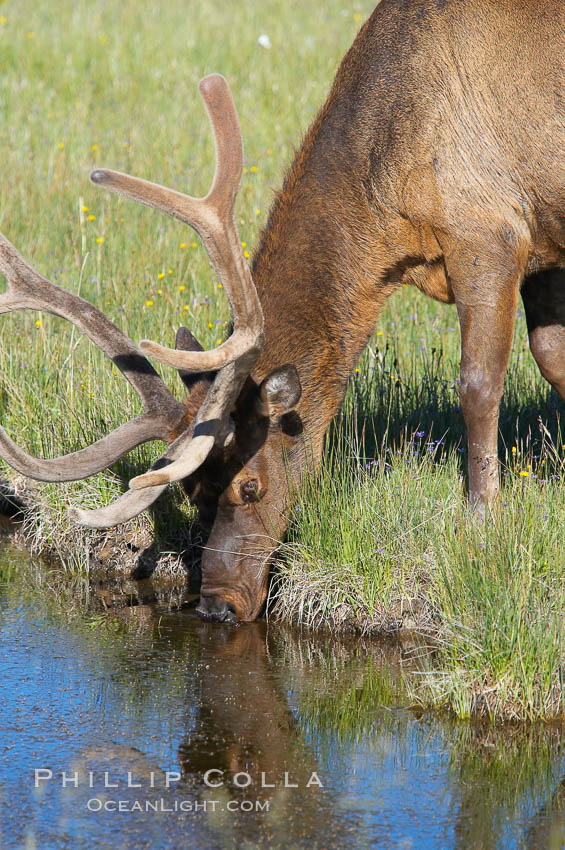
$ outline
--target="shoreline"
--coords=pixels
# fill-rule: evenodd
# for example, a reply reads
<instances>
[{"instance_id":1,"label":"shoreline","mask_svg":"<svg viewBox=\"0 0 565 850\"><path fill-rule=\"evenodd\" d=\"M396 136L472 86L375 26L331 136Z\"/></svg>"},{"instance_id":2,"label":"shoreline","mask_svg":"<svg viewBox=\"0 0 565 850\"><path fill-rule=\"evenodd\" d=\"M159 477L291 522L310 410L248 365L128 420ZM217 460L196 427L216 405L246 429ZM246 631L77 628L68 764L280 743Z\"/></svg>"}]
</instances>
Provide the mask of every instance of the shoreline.
<instances>
[{"instance_id":1,"label":"shoreline","mask_svg":"<svg viewBox=\"0 0 565 850\"><path fill-rule=\"evenodd\" d=\"M564 716L559 669L551 676L540 664L532 679L536 690L529 694L522 689L530 680L509 682L506 670L497 680L497 670L484 659L478 664L467 652L464 635L457 631L457 624L440 611L430 585L430 592L398 593L379 606L369 604L362 577L335 564L335 568L314 569L301 556L301 549L291 542L283 545L271 577L266 620L295 628L306 635L324 634L338 640L398 641L405 646L406 688L414 707L424 711L445 712L457 718L494 723L541 721L545 723L562 723ZM81 538L81 557L61 547L38 547L37 540L25 530L38 509L29 509L23 521L13 517L0 521L0 547L3 541L58 572L59 582L40 582L58 605L74 607L79 617L90 609L119 617L134 609L162 607L173 611L197 605L199 573L192 542L186 533L174 539L155 541L148 518L134 529L120 532L91 532ZM80 586L79 599L68 589ZM25 502L20 489L17 497L22 507ZM1 482L2 494L6 498L6 482Z\"/></svg>"}]
</instances>

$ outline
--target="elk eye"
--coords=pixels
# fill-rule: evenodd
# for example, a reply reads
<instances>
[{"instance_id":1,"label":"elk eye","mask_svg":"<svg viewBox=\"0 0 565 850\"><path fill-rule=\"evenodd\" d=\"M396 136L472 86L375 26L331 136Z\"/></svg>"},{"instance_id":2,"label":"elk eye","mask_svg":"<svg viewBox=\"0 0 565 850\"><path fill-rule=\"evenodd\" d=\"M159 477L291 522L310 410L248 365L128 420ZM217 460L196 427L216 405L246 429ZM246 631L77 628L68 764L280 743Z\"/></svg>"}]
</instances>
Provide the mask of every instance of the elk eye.
<instances>
[{"instance_id":1,"label":"elk eye","mask_svg":"<svg viewBox=\"0 0 565 850\"><path fill-rule=\"evenodd\" d=\"M246 503L254 502L259 500L259 481L256 479L251 479L240 485L240 493L242 501Z\"/></svg>"}]
</instances>

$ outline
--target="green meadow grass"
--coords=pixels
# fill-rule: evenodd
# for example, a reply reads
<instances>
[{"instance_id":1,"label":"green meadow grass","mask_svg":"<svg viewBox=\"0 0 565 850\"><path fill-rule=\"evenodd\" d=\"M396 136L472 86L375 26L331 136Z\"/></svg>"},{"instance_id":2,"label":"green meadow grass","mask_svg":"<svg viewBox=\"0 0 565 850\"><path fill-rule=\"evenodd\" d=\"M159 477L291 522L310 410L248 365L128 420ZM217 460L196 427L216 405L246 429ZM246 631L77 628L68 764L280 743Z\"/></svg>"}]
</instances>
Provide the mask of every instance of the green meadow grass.
<instances>
[{"instance_id":1,"label":"green meadow grass","mask_svg":"<svg viewBox=\"0 0 565 850\"><path fill-rule=\"evenodd\" d=\"M225 338L230 313L198 238L186 227L158 213L104 193L89 183L88 172L98 165L123 170L196 195L205 193L213 173L213 143L196 84L203 75L218 70L230 80L245 139L246 167L236 212L241 238L251 254L273 195L299 141L323 100L340 59L373 4L315 3L173 1L160 5L140 1L20 0L0 3L0 229L43 275L91 300L135 340L148 336L172 345L178 324L186 324L207 348ZM320 474L306 485L295 510L271 593L275 615L314 626L354 627L361 631L393 630L403 623L435 636L435 662L410 675L411 696L425 705L445 706L459 714L536 718L562 715L563 604L565 560L561 537L565 516L560 403L541 378L528 351L523 314L519 313L501 413L502 499L484 526L471 519L465 501L465 441L457 391L459 334L455 312L405 287L388 303L331 432ZM26 450L49 457L82 447L140 411L139 401L112 364L67 322L29 311L2 317L0 420ZM36 486L39 508L26 520L37 545L57 551L80 567L86 562L92 535L69 527L63 509L70 503L97 507L117 497L129 477L146 468L163 448L158 444L138 448L111 470L82 483ZM131 522L132 530L152 524L159 541L189 525L193 513L173 489L153 514ZM169 386L182 398L182 386L173 370L162 369ZM3 465L2 473L19 490L20 478ZM270 50L257 43L262 34L270 36Z\"/></svg>"}]
</instances>

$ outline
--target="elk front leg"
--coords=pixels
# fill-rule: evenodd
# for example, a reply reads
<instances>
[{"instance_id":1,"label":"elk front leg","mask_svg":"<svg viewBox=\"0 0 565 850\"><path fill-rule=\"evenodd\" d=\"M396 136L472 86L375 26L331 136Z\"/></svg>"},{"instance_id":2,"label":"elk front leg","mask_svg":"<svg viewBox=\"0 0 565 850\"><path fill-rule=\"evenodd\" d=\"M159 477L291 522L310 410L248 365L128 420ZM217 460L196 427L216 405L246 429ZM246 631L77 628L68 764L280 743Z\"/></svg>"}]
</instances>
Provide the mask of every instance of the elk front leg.
<instances>
[{"instance_id":1,"label":"elk front leg","mask_svg":"<svg viewBox=\"0 0 565 850\"><path fill-rule=\"evenodd\" d=\"M501 281L499 276L495 277L493 269L501 268L500 258L489 266L488 272L477 279L477 272L480 266L476 258L477 266L473 262L471 274L458 274L452 278L461 329L461 367L460 400L467 431L468 447L469 498L472 509L483 519L488 505L492 505L499 491L498 446L498 428L499 408L512 341L521 274L516 268L516 261L507 263L514 272Z\"/></svg>"}]
</instances>

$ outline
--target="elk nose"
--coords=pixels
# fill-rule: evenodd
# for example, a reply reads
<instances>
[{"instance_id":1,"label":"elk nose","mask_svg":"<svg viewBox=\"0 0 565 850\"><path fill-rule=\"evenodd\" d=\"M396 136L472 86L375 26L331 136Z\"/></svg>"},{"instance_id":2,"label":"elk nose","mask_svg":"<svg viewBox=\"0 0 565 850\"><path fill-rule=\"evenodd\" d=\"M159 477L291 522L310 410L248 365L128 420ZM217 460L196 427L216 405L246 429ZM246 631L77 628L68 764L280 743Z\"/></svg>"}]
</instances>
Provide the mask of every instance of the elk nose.
<instances>
[{"instance_id":1,"label":"elk nose","mask_svg":"<svg viewBox=\"0 0 565 850\"><path fill-rule=\"evenodd\" d=\"M237 617L233 608L229 603L219 597L211 596L201 596L199 604L195 611L201 618L210 621L233 623L237 623Z\"/></svg>"}]
</instances>

